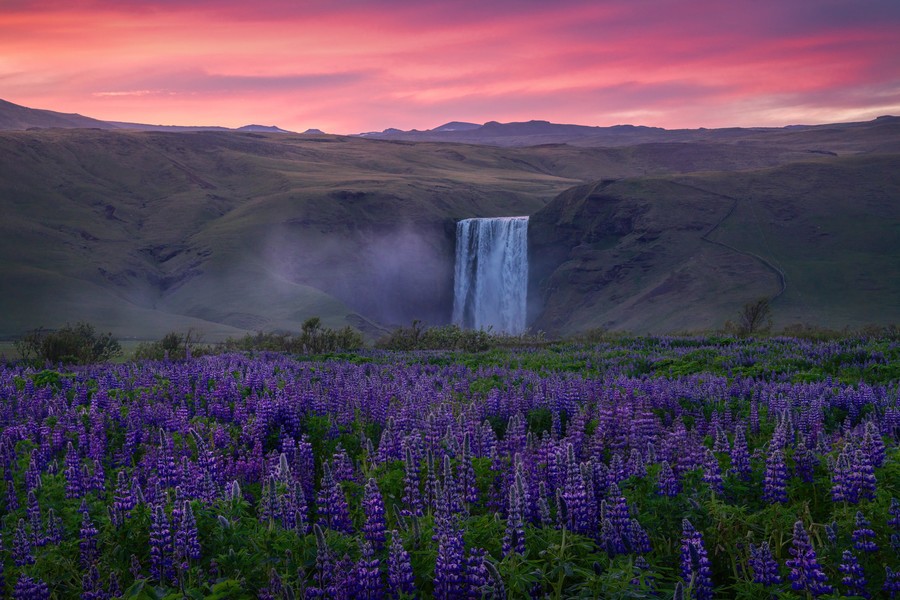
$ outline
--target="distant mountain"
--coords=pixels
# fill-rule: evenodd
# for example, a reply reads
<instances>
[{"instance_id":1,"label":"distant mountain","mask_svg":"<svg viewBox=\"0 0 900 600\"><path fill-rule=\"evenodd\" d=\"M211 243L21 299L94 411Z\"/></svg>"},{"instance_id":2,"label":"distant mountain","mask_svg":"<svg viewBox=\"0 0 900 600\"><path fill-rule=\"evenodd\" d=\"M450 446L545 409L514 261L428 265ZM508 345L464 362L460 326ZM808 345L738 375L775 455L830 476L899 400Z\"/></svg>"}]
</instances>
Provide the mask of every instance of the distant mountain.
<instances>
[{"instance_id":1,"label":"distant mountain","mask_svg":"<svg viewBox=\"0 0 900 600\"><path fill-rule=\"evenodd\" d=\"M465 122L453 121L440 126L430 131L434 133L468 131L474 130L481 127L481 125Z\"/></svg>"},{"instance_id":2,"label":"distant mountain","mask_svg":"<svg viewBox=\"0 0 900 600\"><path fill-rule=\"evenodd\" d=\"M29 108L8 102L0 99L0 130L25 130L33 128L89 128L112 129L116 128L113 124L76 114L70 114Z\"/></svg>"},{"instance_id":3,"label":"distant mountain","mask_svg":"<svg viewBox=\"0 0 900 600\"><path fill-rule=\"evenodd\" d=\"M229 131L263 133L293 133L275 126L267 126L252 124L235 129L219 126L184 126L156 125L125 122L108 122L112 125L119 129L124 129L140 131L158 131L181 132L206 131L220 131L224 132Z\"/></svg>"},{"instance_id":4,"label":"distant mountain","mask_svg":"<svg viewBox=\"0 0 900 600\"><path fill-rule=\"evenodd\" d=\"M38 128L64 128L69 129L80 128L119 129L146 131L164 131L177 132L200 131L233 131L263 133L293 133L278 127L252 124L235 129L218 126L184 126L156 125L126 122L104 121L76 114L70 114L25 107L0 99L0 130L24 130Z\"/></svg>"},{"instance_id":5,"label":"distant mountain","mask_svg":"<svg viewBox=\"0 0 900 600\"><path fill-rule=\"evenodd\" d=\"M491 121L481 125L462 122L451 122L430 130L420 131L416 130L404 131L392 128L379 132L364 133L359 136L373 139L434 142L449 142L510 147L520 147L547 144L565 144L588 147L618 147L654 143L710 142L715 143L754 143L763 141L767 143L805 132L819 132L828 138L828 133L877 124L881 126L900 124L900 117L886 116L870 122L817 125L795 125L779 128L666 129L655 127L628 125L619 125L604 127L554 123L540 120L505 123Z\"/></svg>"}]
</instances>

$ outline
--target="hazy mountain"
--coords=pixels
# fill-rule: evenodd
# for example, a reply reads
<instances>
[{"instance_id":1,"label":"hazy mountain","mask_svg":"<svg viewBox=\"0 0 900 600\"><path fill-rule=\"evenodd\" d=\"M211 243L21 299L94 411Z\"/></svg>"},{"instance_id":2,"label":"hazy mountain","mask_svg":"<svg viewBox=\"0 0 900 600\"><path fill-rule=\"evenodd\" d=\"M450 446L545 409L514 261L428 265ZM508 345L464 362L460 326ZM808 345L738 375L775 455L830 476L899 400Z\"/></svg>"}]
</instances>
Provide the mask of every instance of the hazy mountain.
<instances>
[{"instance_id":1,"label":"hazy mountain","mask_svg":"<svg viewBox=\"0 0 900 600\"><path fill-rule=\"evenodd\" d=\"M11 103L0 99L0 130L25 130L31 128L89 128L112 129L115 125L77 114L69 114L29 108Z\"/></svg>"},{"instance_id":2,"label":"hazy mountain","mask_svg":"<svg viewBox=\"0 0 900 600\"><path fill-rule=\"evenodd\" d=\"M103 121L76 114L69 114L37 109L28 108L0 99L0 130L25 130L35 128L79 128L124 129L146 131L164 131L179 132L202 131L235 131L277 133L291 133L278 127L252 124L235 129L217 126L182 126L160 125L110 121Z\"/></svg>"},{"instance_id":3,"label":"hazy mountain","mask_svg":"<svg viewBox=\"0 0 900 600\"><path fill-rule=\"evenodd\" d=\"M776 324L799 322L835 326L900 320L900 119L890 117L866 123L764 130L709 130L703 139L660 141L608 147L562 144L512 147L267 132L56 129L0 132L0 316L0 336L15 336L30 328L87 319L122 336L155 337L173 329L200 328L210 339L255 330L297 330L304 319L317 314L329 325L353 324L374 337L381 328L419 318L438 324L450 319L456 220L468 217L530 215L530 315L535 328L563 332L598 326L657 332L718 327L750 300L773 295ZM517 128L519 140L553 126L539 123ZM664 135L642 129L634 135Z\"/></svg>"},{"instance_id":4,"label":"hazy mountain","mask_svg":"<svg viewBox=\"0 0 900 600\"><path fill-rule=\"evenodd\" d=\"M365 133L362 137L390 140L419 141L436 141L503 146L510 147L546 144L565 144L594 147L615 147L649 143L702 142L725 143L778 143L789 142L789 137L806 134L810 140L820 137L828 137L862 127L868 127L875 123L882 125L890 123L897 127L900 117L887 116L872 122L766 128L685 129L669 130L656 127L621 125L605 127L559 124L536 120L525 122L501 123L493 121L480 125L452 122L427 131L389 129L379 132Z\"/></svg>"}]
</instances>

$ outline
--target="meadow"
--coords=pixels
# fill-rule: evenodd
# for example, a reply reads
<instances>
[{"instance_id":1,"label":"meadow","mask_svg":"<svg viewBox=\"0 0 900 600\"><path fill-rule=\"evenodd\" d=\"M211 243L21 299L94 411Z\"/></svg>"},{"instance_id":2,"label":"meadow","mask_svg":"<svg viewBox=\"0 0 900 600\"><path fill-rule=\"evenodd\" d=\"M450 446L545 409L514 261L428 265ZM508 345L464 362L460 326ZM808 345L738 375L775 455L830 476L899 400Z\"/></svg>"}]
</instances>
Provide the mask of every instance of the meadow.
<instances>
[{"instance_id":1,"label":"meadow","mask_svg":"<svg viewBox=\"0 0 900 600\"><path fill-rule=\"evenodd\" d=\"M862 337L815 341L791 338L739 339L728 337L627 337L588 345L559 344L479 352L391 352L376 350L313 356L272 353L237 353L173 360L42 368L10 363L0 369L0 542L0 595L16 598L649 598L894 597L900 590L900 465L897 454L900 414L900 342L896 338Z\"/></svg>"}]
</instances>

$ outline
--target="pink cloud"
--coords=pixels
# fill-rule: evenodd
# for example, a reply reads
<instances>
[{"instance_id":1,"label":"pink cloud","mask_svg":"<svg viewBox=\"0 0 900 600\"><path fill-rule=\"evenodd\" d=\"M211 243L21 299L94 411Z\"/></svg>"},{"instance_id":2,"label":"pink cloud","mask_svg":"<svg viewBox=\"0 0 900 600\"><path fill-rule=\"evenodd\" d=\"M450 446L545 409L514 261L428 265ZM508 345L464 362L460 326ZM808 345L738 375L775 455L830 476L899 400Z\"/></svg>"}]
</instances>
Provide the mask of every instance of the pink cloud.
<instances>
[{"instance_id":1,"label":"pink cloud","mask_svg":"<svg viewBox=\"0 0 900 600\"><path fill-rule=\"evenodd\" d=\"M862 118L899 110L900 60L895 48L900 35L900 6L893 0L875 0L863 4L829 0L813 3L779 3L649 0L555 2L522 1L422 3L417 1L367 2L359 0L271 1L204 0L185 3L176 0L63 2L9 2L0 16L0 95L13 102L114 120L238 126L255 120L298 130L314 127L345 133L395 127L424 129L455 118L476 121L541 119L603 125L627 120L668 127L784 124L796 119L808 122Z\"/></svg>"}]
</instances>

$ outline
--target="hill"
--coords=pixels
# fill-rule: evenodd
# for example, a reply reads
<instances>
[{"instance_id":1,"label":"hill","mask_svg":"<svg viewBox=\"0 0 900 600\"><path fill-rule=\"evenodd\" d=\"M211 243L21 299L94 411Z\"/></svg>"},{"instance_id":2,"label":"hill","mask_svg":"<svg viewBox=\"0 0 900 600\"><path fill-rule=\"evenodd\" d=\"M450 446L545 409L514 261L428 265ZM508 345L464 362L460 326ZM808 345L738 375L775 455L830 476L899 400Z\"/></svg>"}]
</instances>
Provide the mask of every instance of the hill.
<instances>
[{"instance_id":1,"label":"hill","mask_svg":"<svg viewBox=\"0 0 900 600\"><path fill-rule=\"evenodd\" d=\"M353 324L372 337L386 327L418 318L444 324L450 316L455 221L465 217L531 214L531 315L535 328L567 332L598 326L657 332L720 326L746 302L761 295L778 296L773 307L779 324L801 321L834 326L900 320L894 301L898 291L900 122L890 117L868 123L743 133L740 139L652 142L610 147L564 144L512 147L268 132L63 129L0 132L0 282L0 337L15 336L30 328L86 319L123 337L153 338L173 329L197 328L210 340L254 330L297 330L307 317L318 314L329 327Z\"/></svg>"},{"instance_id":2,"label":"hill","mask_svg":"<svg viewBox=\"0 0 900 600\"><path fill-rule=\"evenodd\" d=\"M0 130L24 130L32 128L88 128L111 129L116 128L112 124L80 115L61 113L47 110L33 109L11 103L0 99Z\"/></svg>"},{"instance_id":3,"label":"hill","mask_svg":"<svg viewBox=\"0 0 900 600\"><path fill-rule=\"evenodd\" d=\"M900 155L848 157L749 171L607 181L568 190L531 218L532 262L531 318L535 328L568 333L595 326L644 332L711 329L734 317L743 304L761 297L771 298L775 325L812 324L836 328L900 322L900 201Z\"/></svg>"},{"instance_id":4,"label":"hill","mask_svg":"<svg viewBox=\"0 0 900 600\"><path fill-rule=\"evenodd\" d=\"M108 121L104 121L76 114L69 114L46 110L29 108L0 99L0 131L9 131L51 128L80 129L86 128L103 129L125 129L141 131L162 131L179 132L202 131L233 131L275 133L290 133L278 127L253 124L234 129L217 126L177 126Z\"/></svg>"}]
</instances>

